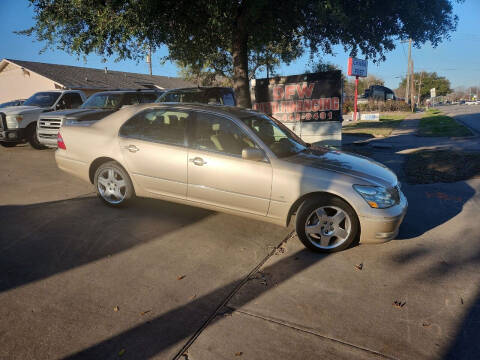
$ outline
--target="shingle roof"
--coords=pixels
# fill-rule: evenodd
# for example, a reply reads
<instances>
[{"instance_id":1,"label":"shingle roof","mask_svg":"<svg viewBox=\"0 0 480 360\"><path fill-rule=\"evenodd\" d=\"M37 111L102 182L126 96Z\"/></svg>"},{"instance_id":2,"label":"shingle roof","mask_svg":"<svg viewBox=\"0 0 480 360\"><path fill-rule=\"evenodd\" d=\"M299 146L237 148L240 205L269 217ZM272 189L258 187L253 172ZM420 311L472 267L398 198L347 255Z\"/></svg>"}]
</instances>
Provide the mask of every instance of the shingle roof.
<instances>
[{"instance_id":1,"label":"shingle roof","mask_svg":"<svg viewBox=\"0 0 480 360\"><path fill-rule=\"evenodd\" d=\"M167 89L183 87L190 87L195 85L180 78L152 75L124 72L109 70L99 69L37 62L26 61L10 59L4 59L10 62L48 78L68 88L81 89L127 89L150 88L154 85Z\"/></svg>"}]
</instances>

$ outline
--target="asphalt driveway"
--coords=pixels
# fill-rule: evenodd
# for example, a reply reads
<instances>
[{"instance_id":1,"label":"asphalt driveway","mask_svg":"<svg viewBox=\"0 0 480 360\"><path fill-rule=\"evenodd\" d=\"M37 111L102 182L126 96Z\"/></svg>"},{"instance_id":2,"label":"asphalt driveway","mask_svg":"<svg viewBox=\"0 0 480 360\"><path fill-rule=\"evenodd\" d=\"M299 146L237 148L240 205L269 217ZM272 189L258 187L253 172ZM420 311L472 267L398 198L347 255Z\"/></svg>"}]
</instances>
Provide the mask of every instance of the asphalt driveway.
<instances>
[{"instance_id":1,"label":"asphalt driveway","mask_svg":"<svg viewBox=\"0 0 480 360\"><path fill-rule=\"evenodd\" d=\"M480 180L450 184L404 185L410 206L398 240L382 245L359 246L330 256L314 254L304 249L296 237L290 235L291 230L242 218L154 200L137 200L130 208L118 210L106 207L93 197L93 187L56 170L52 151L37 151L26 146L0 150L0 332L0 359L51 359L55 358L110 359L180 358L185 359L360 359L383 358L406 359L477 359L480 354L480 224L477 220L480 207Z\"/></svg>"}]
</instances>

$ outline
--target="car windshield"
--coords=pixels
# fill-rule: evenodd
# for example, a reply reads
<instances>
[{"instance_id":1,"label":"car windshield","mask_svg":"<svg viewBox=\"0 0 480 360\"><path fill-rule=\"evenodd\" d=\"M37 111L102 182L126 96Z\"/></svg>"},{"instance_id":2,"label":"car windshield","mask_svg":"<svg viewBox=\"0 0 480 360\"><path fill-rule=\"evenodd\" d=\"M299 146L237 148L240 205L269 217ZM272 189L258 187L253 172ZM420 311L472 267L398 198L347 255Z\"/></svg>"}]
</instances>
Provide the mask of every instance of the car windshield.
<instances>
[{"instance_id":1,"label":"car windshield","mask_svg":"<svg viewBox=\"0 0 480 360\"><path fill-rule=\"evenodd\" d=\"M62 93L58 92L40 92L33 95L25 101L23 105L30 106L47 107L51 107L56 101L60 95Z\"/></svg>"},{"instance_id":2,"label":"car windshield","mask_svg":"<svg viewBox=\"0 0 480 360\"><path fill-rule=\"evenodd\" d=\"M88 98L87 101L79 108L88 109L117 109L125 105L132 105L142 103L153 103L158 96L154 93L145 93L137 92L135 93L101 93L95 94Z\"/></svg>"},{"instance_id":3,"label":"car windshield","mask_svg":"<svg viewBox=\"0 0 480 360\"><path fill-rule=\"evenodd\" d=\"M121 107L123 103L124 94L94 94L86 100L86 102L81 105L80 108L87 109L113 109Z\"/></svg>"},{"instance_id":4,"label":"car windshield","mask_svg":"<svg viewBox=\"0 0 480 360\"><path fill-rule=\"evenodd\" d=\"M277 157L286 157L291 156L305 150L308 146L296 135L280 122L266 115L260 114L239 119L250 128L270 149Z\"/></svg>"},{"instance_id":5,"label":"car windshield","mask_svg":"<svg viewBox=\"0 0 480 360\"><path fill-rule=\"evenodd\" d=\"M224 104L223 92L219 91L198 89L191 89L193 90L171 91L167 92L158 98L157 102L174 102L189 103L220 104Z\"/></svg>"}]
</instances>

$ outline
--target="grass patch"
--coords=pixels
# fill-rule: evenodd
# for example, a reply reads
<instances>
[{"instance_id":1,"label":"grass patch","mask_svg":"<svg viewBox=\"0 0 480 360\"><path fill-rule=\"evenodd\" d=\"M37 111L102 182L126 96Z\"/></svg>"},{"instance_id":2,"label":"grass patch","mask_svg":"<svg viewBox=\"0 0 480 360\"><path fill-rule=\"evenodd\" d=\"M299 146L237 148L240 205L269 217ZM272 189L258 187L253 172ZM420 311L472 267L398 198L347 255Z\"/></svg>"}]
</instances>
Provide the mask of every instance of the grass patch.
<instances>
[{"instance_id":1,"label":"grass patch","mask_svg":"<svg viewBox=\"0 0 480 360\"><path fill-rule=\"evenodd\" d=\"M380 117L380 121L362 121L356 122L346 125L342 128L342 132L348 134L352 134L369 136L382 137L390 136L393 130L397 128L405 117L404 113L397 115L383 115Z\"/></svg>"},{"instance_id":2,"label":"grass patch","mask_svg":"<svg viewBox=\"0 0 480 360\"><path fill-rule=\"evenodd\" d=\"M434 109L429 109L420 121L418 130L417 135L424 137L458 137L473 136L472 132L466 127L460 124L450 117L441 114L440 110Z\"/></svg>"},{"instance_id":3,"label":"grass patch","mask_svg":"<svg viewBox=\"0 0 480 360\"><path fill-rule=\"evenodd\" d=\"M417 184L424 184L442 182L446 183L460 181L480 176L480 152L467 152L448 150L422 150L408 154L404 166L405 173L408 183Z\"/></svg>"}]
</instances>

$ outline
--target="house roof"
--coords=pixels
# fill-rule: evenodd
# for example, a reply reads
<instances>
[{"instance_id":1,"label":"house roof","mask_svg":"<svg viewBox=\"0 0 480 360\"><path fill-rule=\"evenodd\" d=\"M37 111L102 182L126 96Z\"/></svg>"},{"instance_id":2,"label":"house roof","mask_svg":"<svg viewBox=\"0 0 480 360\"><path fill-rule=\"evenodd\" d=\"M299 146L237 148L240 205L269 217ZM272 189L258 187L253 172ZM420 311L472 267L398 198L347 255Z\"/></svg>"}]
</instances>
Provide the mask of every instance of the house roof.
<instances>
[{"instance_id":1,"label":"house roof","mask_svg":"<svg viewBox=\"0 0 480 360\"><path fill-rule=\"evenodd\" d=\"M8 59L3 59L9 62L41 75L67 88L78 89L137 89L157 87L166 89L195 86L195 85L180 78L152 75L134 73L100 69L63 65Z\"/></svg>"}]
</instances>

